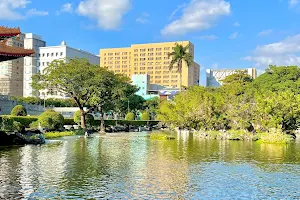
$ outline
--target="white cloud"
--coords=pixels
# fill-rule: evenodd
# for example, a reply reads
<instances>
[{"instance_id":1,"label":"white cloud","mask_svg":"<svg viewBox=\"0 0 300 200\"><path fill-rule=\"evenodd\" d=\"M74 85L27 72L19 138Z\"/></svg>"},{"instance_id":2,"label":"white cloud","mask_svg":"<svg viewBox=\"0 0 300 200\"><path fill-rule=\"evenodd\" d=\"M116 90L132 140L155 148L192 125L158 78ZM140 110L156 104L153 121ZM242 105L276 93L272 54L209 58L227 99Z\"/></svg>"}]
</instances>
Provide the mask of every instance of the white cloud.
<instances>
[{"instance_id":1,"label":"white cloud","mask_svg":"<svg viewBox=\"0 0 300 200\"><path fill-rule=\"evenodd\" d=\"M27 0L0 0L0 11L1 9L0 15L0 19L3 20L16 20L23 19L24 17L24 16L16 11L16 9L22 9L26 8L27 4L28 4L31 2Z\"/></svg>"},{"instance_id":2,"label":"white cloud","mask_svg":"<svg viewBox=\"0 0 300 200\"><path fill-rule=\"evenodd\" d=\"M45 11L39 11L35 9L31 9L27 11L27 16L47 16L49 13Z\"/></svg>"},{"instance_id":3,"label":"white cloud","mask_svg":"<svg viewBox=\"0 0 300 200\"><path fill-rule=\"evenodd\" d=\"M171 14L169 18L169 20L172 20L173 18L177 13L178 12L182 9L186 7L186 3L183 4L178 6L177 7Z\"/></svg>"},{"instance_id":4,"label":"white cloud","mask_svg":"<svg viewBox=\"0 0 300 200\"><path fill-rule=\"evenodd\" d=\"M239 22L235 22L233 25L233 26L238 27L240 26L240 23Z\"/></svg>"},{"instance_id":5,"label":"white cloud","mask_svg":"<svg viewBox=\"0 0 300 200\"><path fill-rule=\"evenodd\" d=\"M232 40L237 38L238 34L238 32L236 32L232 33L229 37L229 39L231 39Z\"/></svg>"},{"instance_id":6,"label":"white cloud","mask_svg":"<svg viewBox=\"0 0 300 200\"><path fill-rule=\"evenodd\" d=\"M265 36L269 35L274 31L271 29L267 29L269 30L264 30L259 33L258 32L258 36Z\"/></svg>"},{"instance_id":7,"label":"white cloud","mask_svg":"<svg viewBox=\"0 0 300 200\"><path fill-rule=\"evenodd\" d=\"M67 3L63 5L62 4L61 11L61 12L65 12L69 13L73 12L73 5L71 3Z\"/></svg>"},{"instance_id":8,"label":"white cloud","mask_svg":"<svg viewBox=\"0 0 300 200\"><path fill-rule=\"evenodd\" d=\"M280 42L259 46L255 49L252 56L248 56L243 59L247 60L255 63L256 66L266 67L271 64L276 65L300 65L300 34L297 35L288 37Z\"/></svg>"},{"instance_id":9,"label":"white cloud","mask_svg":"<svg viewBox=\"0 0 300 200\"><path fill-rule=\"evenodd\" d=\"M162 29L161 34L164 35L183 35L189 32L202 30L210 28L215 25L216 21L222 16L230 14L230 3L223 0L192 0L183 10L183 15L179 19L175 20Z\"/></svg>"},{"instance_id":10,"label":"white cloud","mask_svg":"<svg viewBox=\"0 0 300 200\"><path fill-rule=\"evenodd\" d=\"M136 19L136 22L144 24L150 21L147 19L149 18L149 14L147 12L143 12L145 13L142 13L142 15Z\"/></svg>"},{"instance_id":11,"label":"white cloud","mask_svg":"<svg viewBox=\"0 0 300 200\"><path fill-rule=\"evenodd\" d=\"M299 0L289 0L289 5L290 7L294 7L298 5L300 2Z\"/></svg>"},{"instance_id":12,"label":"white cloud","mask_svg":"<svg viewBox=\"0 0 300 200\"><path fill-rule=\"evenodd\" d=\"M214 35L202 35L204 36L195 37L200 39L203 40L216 40L218 37Z\"/></svg>"},{"instance_id":13,"label":"white cloud","mask_svg":"<svg viewBox=\"0 0 300 200\"><path fill-rule=\"evenodd\" d=\"M79 5L77 10L80 15L88 17L97 21L98 26L104 29L108 30L117 29L121 23L122 21L123 16L128 12L131 6L131 0L83 0L85 1L81 1Z\"/></svg>"}]
</instances>

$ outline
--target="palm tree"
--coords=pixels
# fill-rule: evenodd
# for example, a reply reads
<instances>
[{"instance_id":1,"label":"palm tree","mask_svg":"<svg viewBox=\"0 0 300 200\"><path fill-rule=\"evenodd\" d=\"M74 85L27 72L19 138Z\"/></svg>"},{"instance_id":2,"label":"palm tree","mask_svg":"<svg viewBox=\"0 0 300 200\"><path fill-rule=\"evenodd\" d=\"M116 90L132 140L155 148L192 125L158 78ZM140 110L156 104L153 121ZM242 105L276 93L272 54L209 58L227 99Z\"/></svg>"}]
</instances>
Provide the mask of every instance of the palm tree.
<instances>
[{"instance_id":1,"label":"palm tree","mask_svg":"<svg viewBox=\"0 0 300 200\"><path fill-rule=\"evenodd\" d=\"M172 58L169 68L170 72L175 66L173 65L177 64L177 71L180 75L180 92L182 89L182 72L183 60L187 65L188 67L192 65L193 61L193 57L189 52L188 54L189 45L188 45L184 47L184 46L177 43L174 45L176 45L173 51L174 52L169 53L168 55L169 59L171 56Z\"/></svg>"}]
</instances>

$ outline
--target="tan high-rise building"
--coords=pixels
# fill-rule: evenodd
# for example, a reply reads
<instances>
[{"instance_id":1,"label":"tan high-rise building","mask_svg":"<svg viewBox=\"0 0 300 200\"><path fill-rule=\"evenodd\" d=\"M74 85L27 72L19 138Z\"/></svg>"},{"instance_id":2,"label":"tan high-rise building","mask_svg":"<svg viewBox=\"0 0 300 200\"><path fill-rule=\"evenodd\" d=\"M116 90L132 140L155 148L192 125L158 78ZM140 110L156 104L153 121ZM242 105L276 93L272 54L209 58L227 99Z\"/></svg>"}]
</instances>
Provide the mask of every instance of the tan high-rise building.
<instances>
[{"instance_id":1,"label":"tan high-rise building","mask_svg":"<svg viewBox=\"0 0 300 200\"><path fill-rule=\"evenodd\" d=\"M123 48L101 49L100 54L101 61L100 62L100 66L105 67L114 72L126 75L131 78L132 75L137 74L146 74L150 75L150 84L156 84L171 87L180 88L180 76L178 72L176 66L171 72L169 69L170 62L172 58L168 58L168 54L172 51L176 43L180 44L184 46L189 45L188 51L194 58L194 46L191 42L187 41L179 41L177 42L156 43L146 44L135 44L127 48ZM199 85L200 73L200 66L195 61L189 68L184 61L183 63L182 76L182 86L188 86Z\"/></svg>"},{"instance_id":2,"label":"tan high-rise building","mask_svg":"<svg viewBox=\"0 0 300 200\"><path fill-rule=\"evenodd\" d=\"M23 82L24 62L24 58L19 58L17 59L0 62L0 95L19 96L23 96ZM10 38L6 41L6 45L8 46L15 47L24 47L24 34L21 34L17 37L19 38L15 37Z\"/></svg>"}]
</instances>

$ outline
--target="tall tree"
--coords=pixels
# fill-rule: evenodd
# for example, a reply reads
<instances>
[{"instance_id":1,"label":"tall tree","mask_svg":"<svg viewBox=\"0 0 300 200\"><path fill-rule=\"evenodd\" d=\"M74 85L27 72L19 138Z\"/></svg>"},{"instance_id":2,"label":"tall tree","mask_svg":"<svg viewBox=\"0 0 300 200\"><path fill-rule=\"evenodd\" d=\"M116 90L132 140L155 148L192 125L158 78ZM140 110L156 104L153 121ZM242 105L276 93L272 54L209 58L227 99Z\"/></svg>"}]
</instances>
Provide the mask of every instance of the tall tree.
<instances>
[{"instance_id":1,"label":"tall tree","mask_svg":"<svg viewBox=\"0 0 300 200\"><path fill-rule=\"evenodd\" d=\"M192 65L193 61L193 56L188 52L189 46L190 45L184 46L177 43L176 44L176 45L173 51L174 52L169 53L169 58L172 57L169 68L170 72L173 69L175 64L177 65L176 67L178 72L180 75L180 92L182 89L182 72L183 62L185 62L186 63L188 67Z\"/></svg>"},{"instance_id":2,"label":"tall tree","mask_svg":"<svg viewBox=\"0 0 300 200\"><path fill-rule=\"evenodd\" d=\"M81 127L85 129L85 117L87 113L83 108L87 106L90 99L93 95L95 91L94 76L95 78L95 69L100 66L91 65L87 59L77 59L71 59L66 62L63 60L55 60L44 70L42 74L38 74L33 76L32 81L32 87L37 90L53 90L63 94L65 94L73 98L80 110L81 114Z\"/></svg>"}]
</instances>

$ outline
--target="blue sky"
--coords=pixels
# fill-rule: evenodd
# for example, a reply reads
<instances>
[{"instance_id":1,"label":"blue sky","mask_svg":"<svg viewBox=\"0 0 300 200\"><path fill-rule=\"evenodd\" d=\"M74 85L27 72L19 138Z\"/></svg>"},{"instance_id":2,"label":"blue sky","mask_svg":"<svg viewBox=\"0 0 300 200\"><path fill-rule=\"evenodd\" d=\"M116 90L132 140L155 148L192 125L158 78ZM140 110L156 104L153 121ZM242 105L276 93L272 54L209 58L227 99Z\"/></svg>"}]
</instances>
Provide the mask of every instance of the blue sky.
<instances>
[{"instance_id":1,"label":"blue sky","mask_svg":"<svg viewBox=\"0 0 300 200\"><path fill-rule=\"evenodd\" d=\"M205 84L205 69L210 68L240 68L255 67L262 71L270 64L283 65L300 65L300 0L150 0L38 0L0 0L0 25L9 26L19 26L24 33L31 32L42 36L49 46L58 45L64 39L69 46L83 49L98 54L100 48L123 47L130 46L131 44L183 40L190 40L195 46L195 59L201 66L201 84Z\"/></svg>"}]
</instances>

